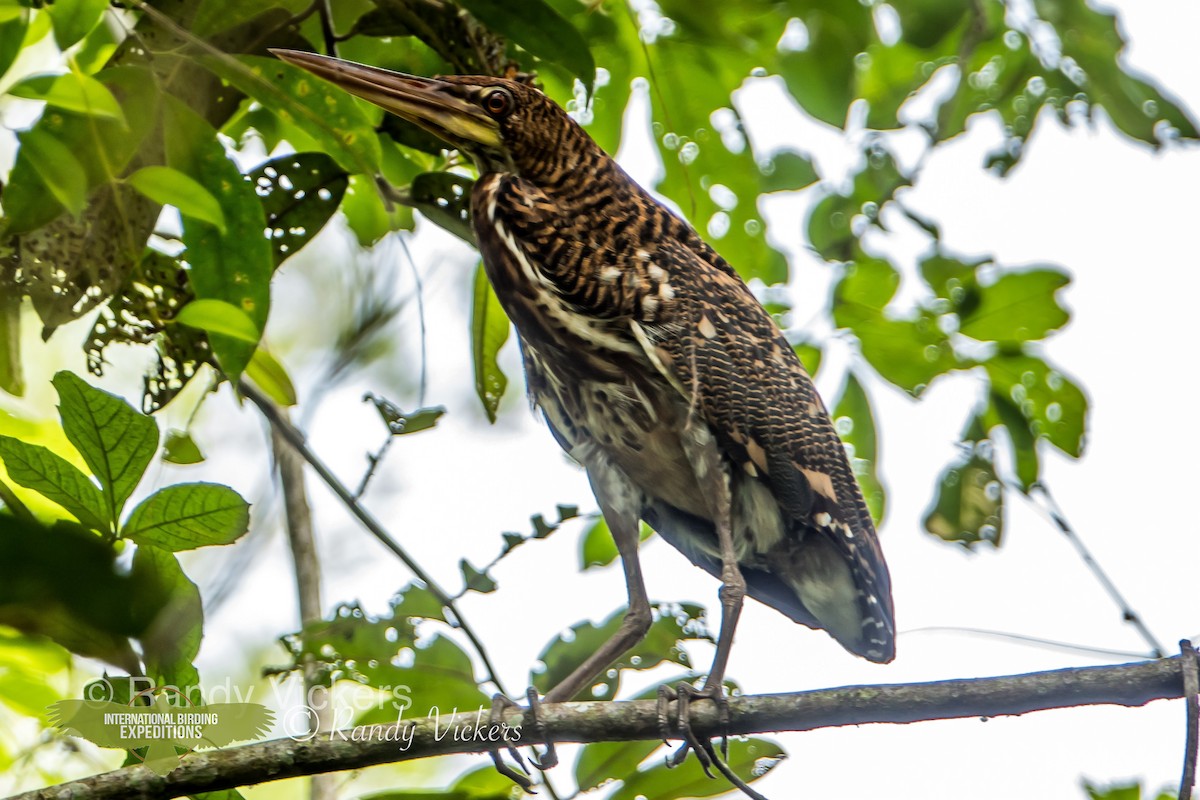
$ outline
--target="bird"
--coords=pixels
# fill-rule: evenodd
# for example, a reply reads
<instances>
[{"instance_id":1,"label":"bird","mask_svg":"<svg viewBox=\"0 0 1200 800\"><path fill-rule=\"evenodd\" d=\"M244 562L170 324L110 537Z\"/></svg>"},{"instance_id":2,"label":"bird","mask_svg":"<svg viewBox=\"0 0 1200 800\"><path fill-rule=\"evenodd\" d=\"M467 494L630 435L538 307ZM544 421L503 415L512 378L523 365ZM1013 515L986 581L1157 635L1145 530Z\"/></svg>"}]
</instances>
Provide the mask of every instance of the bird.
<instances>
[{"instance_id":1,"label":"bird","mask_svg":"<svg viewBox=\"0 0 1200 800\"><path fill-rule=\"evenodd\" d=\"M470 193L470 219L487 277L518 334L529 397L562 448L583 467L621 557L629 606L617 633L541 699L545 703L571 700L647 633L653 619L638 554L641 520L698 566L720 580L721 620L712 667L698 696L722 702L724 677L744 596L762 602L802 625L826 631L850 653L884 664L895 656L895 626L890 577L873 522L837 432L808 374L778 326L737 273L686 221L633 180L564 109L529 83L479 75L414 76L304 51L272 50L279 57L429 132L475 162L479 175Z\"/></svg>"}]
</instances>

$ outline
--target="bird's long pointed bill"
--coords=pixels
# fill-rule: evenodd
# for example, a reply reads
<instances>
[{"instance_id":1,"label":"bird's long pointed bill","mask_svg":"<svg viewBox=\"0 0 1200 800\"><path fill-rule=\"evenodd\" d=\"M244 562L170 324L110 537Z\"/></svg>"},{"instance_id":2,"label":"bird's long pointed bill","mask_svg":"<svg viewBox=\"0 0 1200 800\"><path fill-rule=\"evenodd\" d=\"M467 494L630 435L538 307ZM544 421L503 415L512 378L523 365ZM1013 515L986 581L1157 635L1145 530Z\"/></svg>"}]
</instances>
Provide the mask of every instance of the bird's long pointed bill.
<instances>
[{"instance_id":1,"label":"bird's long pointed bill","mask_svg":"<svg viewBox=\"0 0 1200 800\"><path fill-rule=\"evenodd\" d=\"M273 55L423 128L453 145L469 145L498 146L502 141L498 125L476 106L448 91L450 84L436 79L414 76L312 53L285 49L271 49Z\"/></svg>"}]
</instances>

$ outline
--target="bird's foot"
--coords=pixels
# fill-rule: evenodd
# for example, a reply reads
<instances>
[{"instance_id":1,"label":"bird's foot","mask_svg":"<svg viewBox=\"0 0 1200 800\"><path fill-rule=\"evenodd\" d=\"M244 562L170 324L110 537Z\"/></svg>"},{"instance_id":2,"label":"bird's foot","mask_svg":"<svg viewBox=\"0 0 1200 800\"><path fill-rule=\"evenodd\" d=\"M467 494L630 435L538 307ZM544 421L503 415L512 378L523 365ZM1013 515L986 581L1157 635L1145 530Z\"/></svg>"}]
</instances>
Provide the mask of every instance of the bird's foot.
<instances>
[{"instance_id":1,"label":"bird's foot","mask_svg":"<svg viewBox=\"0 0 1200 800\"><path fill-rule=\"evenodd\" d=\"M537 690L533 687L529 687L527 691L528 709L527 717L529 718L525 725L533 730L536 740L544 744L545 749L539 753L531 746L536 756L533 762L538 769L544 771L555 767L559 762L554 743L547 734L544 723L541 718L541 704Z\"/></svg>"},{"instance_id":2,"label":"bird's foot","mask_svg":"<svg viewBox=\"0 0 1200 800\"><path fill-rule=\"evenodd\" d=\"M541 704L536 688L530 687L527 691L528 708L524 710L522 731L532 731L534 740L542 742L546 748L540 753L530 745L536 757L530 759L534 766L543 771L553 768L559 763L555 747L547 734L541 718ZM490 751L492 758L498 772L518 784L526 792L534 795L533 782L526 775L518 772L504 762L499 748ZM506 711L522 708L513 701L502 694L493 695L489 723L493 726L505 725L504 717ZM506 741L506 748L521 769L528 772L526 764L515 744Z\"/></svg>"},{"instance_id":3,"label":"bird's foot","mask_svg":"<svg viewBox=\"0 0 1200 800\"><path fill-rule=\"evenodd\" d=\"M677 703L676 723L674 732L685 740L679 749L667 759L668 767L677 767L685 761L689 751L693 751L707 776L714 777L709 768L714 765L715 755L710 739L696 736L691 724L691 707L693 702L699 699L710 699L718 706L718 717L722 732L721 752L727 755L728 749L727 731L729 720L729 708L723 685L719 684L698 689L684 681L673 688L667 685L659 686L657 714L660 733L665 742L670 738L673 732L670 722L669 705L673 701Z\"/></svg>"},{"instance_id":4,"label":"bird's foot","mask_svg":"<svg viewBox=\"0 0 1200 800\"><path fill-rule=\"evenodd\" d=\"M667 760L667 767L672 768L681 765L686 759L689 751L693 752L708 778L715 778L710 768L715 767L732 785L752 800L767 800L762 794L753 789L728 766L728 731L730 716L728 700L723 684L708 685L698 690L685 681L673 688L665 685L659 687L657 715L661 738L666 743L676 731L684 739L684 743ZM718 706L718 722L722 731L720 753L715 749L710 738L697 736L691 726L690 715L692 703L698 699L710 699ZM677 703L677 722L673 732L670 722L669 704L673 701Z\"/></svg>"},{"instance_id":5,"label":"bird's foot","mask_svg":"<svg viewBox=\"0 0 1200 800\"><path fill-rule=\"evenodd\" d=\"M515 745L505 739L505 746L523 772L517 772L504 761L499 748L491 750L490 754L496 769L500 774L516 783L524 791L530 794L536 793L533 788L534 784L527 774L529 771L522 756ZM489 724L493 729L499 726L507 724L504 718L507 710L520 708L517 704L502 694L495 694L492 699L491 710L489 718Z\"/></svg>"}]
</instances>

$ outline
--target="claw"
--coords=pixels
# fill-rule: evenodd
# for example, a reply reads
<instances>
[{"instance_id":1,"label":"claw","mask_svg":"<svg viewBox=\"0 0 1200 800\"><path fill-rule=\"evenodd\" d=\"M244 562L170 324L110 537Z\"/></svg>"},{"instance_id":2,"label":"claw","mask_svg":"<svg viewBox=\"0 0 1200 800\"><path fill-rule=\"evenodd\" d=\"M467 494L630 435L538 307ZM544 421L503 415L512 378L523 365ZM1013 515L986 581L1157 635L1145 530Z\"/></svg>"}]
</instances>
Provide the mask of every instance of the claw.
<instances>
[{"instance_id":1,"label":"claw","mask_svg":"<svg viewBox=\"0 0 1200 800\"><path fill-rule=\"evenodd\" d=\"M674 768L684 763L690 750L695 753L696 757L707 777L715 778L710 769L713 762L709 755L710 745L707 749L691 728L690 715L691 704L694 699L709 697L709 690L696 690L691 684L684 682L677 685L674 690L669 690L678 704L676 729L685 741L666 761L668 768Z\"/></svg>"},{"instance_id":2,"label":"claw","mask_svg":"<svg viewBox=\"0 0 1200 800\"><path fill-rule=\"evenodd\" d=\"M533 788L534 783L527 775L517 772L504 762L499 748L489 751L497 772L520 786L525 793L536 794ZM520 707L514 702L502 694L495 694L492 699L489 724L493 726L503 724L504 712L511 709ZM523 771L528 771L525 761L515 746L510 742L506 742L506 748Z\"/></svg>"},{"instance_id":3,"label":"claw","mask_svg":"<svg viewBox=\"0 0 1200 800\"><path fill-rule=\"evenodd\" d=\"M534 765L541 771L545 771L554 767L559 763L555 745L546 732L545 727L541 719L541 705L537 690L531 686L527 691L527 697L529 706L528 715L531 719L527 724L532 729L536 736L545 746L545 750L540 754L531 746L536 757L533 761Z\"/></svg>"}]
</instances>

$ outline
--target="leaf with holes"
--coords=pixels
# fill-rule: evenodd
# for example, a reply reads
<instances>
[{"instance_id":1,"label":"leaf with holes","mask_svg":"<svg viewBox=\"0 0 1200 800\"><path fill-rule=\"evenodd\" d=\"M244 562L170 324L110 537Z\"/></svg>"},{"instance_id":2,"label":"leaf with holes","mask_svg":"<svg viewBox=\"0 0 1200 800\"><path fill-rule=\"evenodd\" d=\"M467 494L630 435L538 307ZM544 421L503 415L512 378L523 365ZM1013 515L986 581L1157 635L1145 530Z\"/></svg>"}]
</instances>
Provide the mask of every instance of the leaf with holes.
<instances>
[{"instance_id":1,"label":"leaf with holes","mask_svg":"<svg viewBox=\"0 0 1200 800\"><path fill-rule=\"evenodd\" d=\"M197 181L217 199L227 224L225 231L194 217L185 217L182 238L187 247L186 258L190 266L188 277L198 299L224 302L245 314L252 325L237 326L244 336L231 336L223 332L213 332L208 338L221 369L235 386L250 359L259 335L266 325L270 305L269 282L274 266L269 243L264 236L265 218L261 203L234 163L230 161L212 126L180 101L168 97L165 103L163 119L168 165Z\"/></svg>"},{"instance_id":2,"label":"leaf with holes","mask_svg":"<svg viewBox=\"0 0 1200 800\"><path fill-rule=\"evenodd\" d=\"M297 252L323 228L339 207L348 185L348 174L328 154L317 152L306 152L277 157L262 164L246 175L263 205L276 267Z\"/></svg>"},{"instance_id":3,"label":"leaf with holes","mask_svg":"<svg viewBox=\"0 0 1200 800\"><path fill-rule=\"evenodd\" d=\"M204 546L229 544L247 532L249 523L249 505L236 491L225 485L199 482L171 485L149 496L133 510L121 530L121 536L142 544L152 545L173 551L186 550Z\"/></svg>"},{"instance_id":4,"label":"leaf with holes","mask_svg":"<svg viewBox=\"0 0 1200 800\"><path fill-rule=\"evenodd\" d=\"M476 269L471 317L472 353L476 391L490 422L495 423L497 409L507 386L507 379L497 361L499 352L510 336L509 321L487 278L484 268L481 263Z\"/></svg>"},{"instance_id":5,"label":"leaf with holes","mask_svg":"<svg viewBox=\"0 0 1200 800\"><path fill-rule=\"evenodd\" d=\"M158 429L153 419L136 411L121 398L91 386L78 376L68 371L59 371L51 380L59 395L59 408L65 434L98 479L105 498L108 520L118 520L125 504L158 449Z\"/></svg>"},{"instance_id":6,"label":"leaf with holes","mask_svg":"<svg viewBox=\"0 0 1200 800\"><path fill-rule=\"evenodd\" d=\"M471 191L474 183L473 179L447 172L426 172L418 175L413 179L410 191L415 207L432 221L470 244L474 244L474 234L470 225L469 214Z\"/></svg>"}]
</instances>

